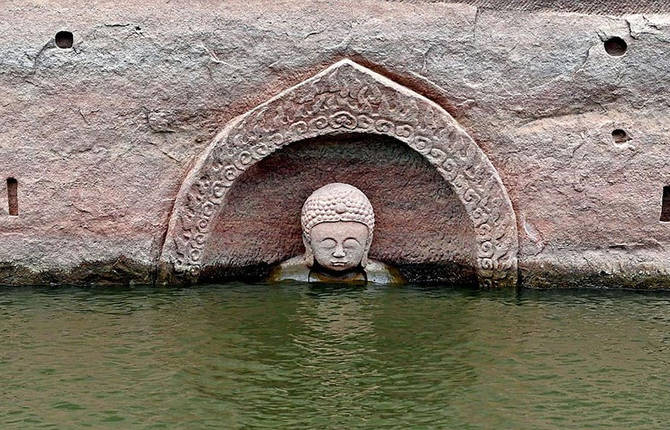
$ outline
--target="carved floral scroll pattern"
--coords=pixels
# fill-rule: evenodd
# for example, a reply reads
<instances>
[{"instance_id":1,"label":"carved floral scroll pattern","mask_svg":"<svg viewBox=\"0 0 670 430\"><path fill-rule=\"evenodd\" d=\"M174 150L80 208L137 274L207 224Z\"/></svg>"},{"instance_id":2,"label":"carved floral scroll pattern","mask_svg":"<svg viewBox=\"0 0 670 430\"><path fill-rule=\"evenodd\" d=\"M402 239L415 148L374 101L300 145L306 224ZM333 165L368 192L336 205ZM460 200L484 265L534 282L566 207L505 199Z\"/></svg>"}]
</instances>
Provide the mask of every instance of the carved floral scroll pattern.
<instances>
[{"instance_id":1,"label":"carved floral scroll pattern","mask_svg":"<svg viewBox=\"0 0 670 430\"><path fill-rule=\"evenodd\" d=\"M482 284L492 286L516 282L518 244L516 218L505 189L496 171L482 151L449 114L437 105L417 94L352 62L344 60L233 121L216 139L210 147L210 151L195 168L178 198L185 201L178 202L169 234L174 240L172 244L167 242L162 257L173 263L176 271L197 273L202 265L202 255L214 221L222 207L228 189L247 168L277 150L293 142L318 136L350 132L384 134L399 139L423 155L451 185L465 207L474 225L476 234L478 275Z\"/></svg>"}]
</instances>

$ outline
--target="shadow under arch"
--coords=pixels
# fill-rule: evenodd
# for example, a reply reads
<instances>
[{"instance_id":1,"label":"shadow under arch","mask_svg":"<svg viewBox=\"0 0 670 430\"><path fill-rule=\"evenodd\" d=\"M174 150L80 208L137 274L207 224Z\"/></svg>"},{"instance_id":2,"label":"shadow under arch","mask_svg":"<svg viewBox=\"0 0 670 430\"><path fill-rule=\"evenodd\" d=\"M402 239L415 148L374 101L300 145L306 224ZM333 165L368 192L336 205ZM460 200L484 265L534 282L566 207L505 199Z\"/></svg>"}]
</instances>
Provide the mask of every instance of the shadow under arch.
<instances>
[{"instance_id":1,"label":"shadow under arch","mask_svg":"<svg viewBox=\"0 0 670 430\"><path fill-rule=\"evenodd\" d=\"M284 91L275 97L229 122L210 144L185 180L177 196L160 258L161 273L174 273L183 277L196 279L203 265L203 251L211 235L213 222L219 215L230 187L245 170L278 149L291 143L320 136L331 136L349 133L379 134L392 137L406 144L427 159L450 185L461 202L474 226L476 245L476 268L480 286L515 285L517 280L518 233L515 214L507 192L496 170L476 143L444 109L421 95L345 58L316 75Z\"/></svg>"},{"instance_id":2,"label":"shadow under arch","mask_svg":"<svg viewBox=\"0 0 670 430\"><path fill-rule=\"evenodd\" d=\"M198 281L208 283L242 279L255 281L267 278L271 267L304 252L300 216L303 203L314 190L328 183L345 182L362 190L372 203L375 215L375 230L369 257L395 267L409 282L464 286L476 285L474 228L457 196L425 158L402 142L384 135L351 133L334 136L323 136L292 143L260 160L239 176L229 190L219 216L212 223L210 237L202 251L203 266Z\"/></svg>"}]
</instances>

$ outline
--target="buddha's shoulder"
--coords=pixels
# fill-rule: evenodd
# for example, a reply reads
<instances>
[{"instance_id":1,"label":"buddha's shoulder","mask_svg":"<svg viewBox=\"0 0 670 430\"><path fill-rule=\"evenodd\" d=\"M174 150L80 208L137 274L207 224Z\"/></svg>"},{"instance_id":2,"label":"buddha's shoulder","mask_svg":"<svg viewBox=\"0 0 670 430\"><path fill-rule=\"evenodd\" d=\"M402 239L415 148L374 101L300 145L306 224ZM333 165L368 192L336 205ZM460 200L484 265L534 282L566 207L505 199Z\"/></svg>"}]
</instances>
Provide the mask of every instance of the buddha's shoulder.
<instances>
[{"instance_id":1,"label":"buddha's shoulder","mask_svg":"<svg viewBox=\"0 0 670 430\"><path fill-rule=\"evenodd\" d=\"M374 260L369 260L365 268L367 280L369 282L380 284L402 284L407 282L397 269L382 262Z\"/></svg>"},{"instance_id":2,"label":"buddha's shoulder","mask_svg":"<svg viewBox=\"0 0 670 430\"><path fill-rule=\"evenodd\" d=\"M276 282L281 281L292 280L302 282L308 282L309 278L310 268L305 264L303 256L299 255L291 258L281 263L272 270L268 279Z\"/></svg>"},{"instance_id":3,"label":"buddha's shoulder","mask_svg":"<svg viewBox=\"0 0 670 430\"><path fill-rule=\"evenodd\" d=\"M291 258L283 262L274 268L270 274L267 280L275 282L287 281L310 282L310 268L305 264L304 257L300 255ZM366 275L367 282L379 284L402 284L407 282L397 269L382 262L374 260L369 260L364 270Z\"/></svg>"}]
</instances>

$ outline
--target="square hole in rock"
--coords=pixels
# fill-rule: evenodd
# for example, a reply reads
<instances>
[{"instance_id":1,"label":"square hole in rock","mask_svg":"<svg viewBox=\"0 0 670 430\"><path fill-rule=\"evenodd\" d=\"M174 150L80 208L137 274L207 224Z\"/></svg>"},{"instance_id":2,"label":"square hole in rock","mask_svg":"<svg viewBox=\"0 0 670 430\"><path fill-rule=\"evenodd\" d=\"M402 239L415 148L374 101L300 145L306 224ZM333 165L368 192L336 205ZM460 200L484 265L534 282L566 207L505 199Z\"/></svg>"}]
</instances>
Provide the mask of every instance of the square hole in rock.
<instances>
[{"instance_id":1,"label":"square hole in rock","mask_svg":"<svg viewBox=\"0 0 670 430\"><path fill-rule=\"evenodd\" d=\"M16 179L12 178L7 178L8 209L9 215L16 216L18 215L18 183Z\"/></svg>"},{"instance_id":2,"label":"square hole in rock","mask_svg":"<svg viewBox=\"0 0 670 430\"><path fill-rule=\"evenodd\" d=\"M663 222L670 222L670 186L666 186L663 188L663 192L662 207L660 221Z\"/></svg>"}]
</instances>

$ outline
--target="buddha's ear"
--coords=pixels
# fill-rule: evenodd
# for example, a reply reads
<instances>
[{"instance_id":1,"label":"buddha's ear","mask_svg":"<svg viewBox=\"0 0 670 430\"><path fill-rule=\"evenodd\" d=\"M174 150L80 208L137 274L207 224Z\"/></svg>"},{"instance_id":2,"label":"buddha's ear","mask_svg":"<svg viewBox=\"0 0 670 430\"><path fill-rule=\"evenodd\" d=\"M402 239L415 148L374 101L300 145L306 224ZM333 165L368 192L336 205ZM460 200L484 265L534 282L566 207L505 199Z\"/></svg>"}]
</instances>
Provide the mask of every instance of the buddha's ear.
<instances>
[{"instance_id":1,"label":"buddha's ear","mask_svg":"<svg viewBox=\"0 0 670 430\"><path fill-rule=\"evenodd\" d=\"M313 267L314 263L314 258L311 246L306 236L304 234L302 235L303 239L303 243L305 247L304 261L307 267Z\"/></svg>"},{"instance_id":2,"label":"buddha's ear","mask_svg":"<svg viewBox=\"0 0 670 430\"><path fill-rule=\"evenodd\" d=\"M368 238L366 244L365 250L360 264L363 269L368 265L369 260L368 256L372 240L372 232L368 229L369 233ZM367 228L370 229L370 227Z\"/></svg>"}]
</instances>

